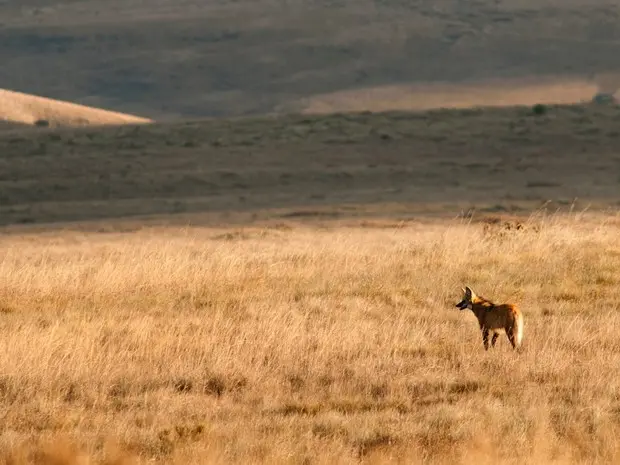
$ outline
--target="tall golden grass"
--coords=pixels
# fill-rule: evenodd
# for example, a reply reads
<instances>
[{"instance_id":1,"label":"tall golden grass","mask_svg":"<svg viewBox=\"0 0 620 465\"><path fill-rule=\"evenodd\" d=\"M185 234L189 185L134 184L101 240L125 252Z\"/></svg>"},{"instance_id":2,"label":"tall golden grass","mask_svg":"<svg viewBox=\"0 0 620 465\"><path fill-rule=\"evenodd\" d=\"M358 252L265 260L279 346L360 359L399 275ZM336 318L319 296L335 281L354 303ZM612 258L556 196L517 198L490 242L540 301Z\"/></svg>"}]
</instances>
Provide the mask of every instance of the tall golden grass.
<instances>
[{"instance_id":1,"label":"tall golden grass","mask_svg":"<svg viewBox=\"0 0 620 465\"><path fill-rule=\"evenodd\" d=\"M73 231L0 237L0 464L146 463L203 464L342 464L365 463L558 464L617 463L620 458L620 335L620 221L615 217L577 215L534 219L521 231L467 222L403 223L379 222L328 226L281 225L223 230L154 227L133 232L98 234ZM484 351L474 315L454 309L463 283L496 302L510 301L521 305L525 318L524 349L518 354L501 338L495 350Z\"/></svg>"}]
</instances>

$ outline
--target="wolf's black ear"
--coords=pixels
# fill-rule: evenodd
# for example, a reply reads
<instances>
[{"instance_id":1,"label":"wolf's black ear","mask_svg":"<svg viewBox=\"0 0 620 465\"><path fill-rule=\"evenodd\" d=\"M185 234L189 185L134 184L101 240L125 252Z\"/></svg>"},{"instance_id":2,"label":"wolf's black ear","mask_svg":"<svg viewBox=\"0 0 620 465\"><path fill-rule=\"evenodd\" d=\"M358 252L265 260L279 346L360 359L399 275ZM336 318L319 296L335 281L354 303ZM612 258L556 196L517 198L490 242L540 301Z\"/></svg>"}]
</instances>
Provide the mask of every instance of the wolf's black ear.
<instances>
[{"instance_id":1,"label":"wolf's black ear","mask_svg":"<svg viewBox=\"0 0 620 465\"><path fill-rule=\"evenodd\" d=\"M465 295L469 297L473 296L474 294L471 288L467 286L466 286L464 290Z\"/></svg>"}]
</instances>

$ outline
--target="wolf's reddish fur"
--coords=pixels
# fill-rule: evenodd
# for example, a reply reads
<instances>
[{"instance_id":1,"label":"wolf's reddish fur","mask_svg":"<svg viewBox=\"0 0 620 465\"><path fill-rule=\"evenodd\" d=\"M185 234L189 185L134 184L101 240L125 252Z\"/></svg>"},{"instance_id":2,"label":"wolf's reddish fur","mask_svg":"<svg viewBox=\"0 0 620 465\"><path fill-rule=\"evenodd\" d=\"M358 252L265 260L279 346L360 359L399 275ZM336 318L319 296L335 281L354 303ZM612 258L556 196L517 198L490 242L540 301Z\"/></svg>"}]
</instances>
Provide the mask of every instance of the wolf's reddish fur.
<instances>
[{"instance_id":1,"label":"wolf's reddish fur","mask_svg":"<svg viewBox=\"0 0 620 465\"><path fill-rule=\"evenodd\" d=\"M463 291L463 299L455 306L462 310L470 308L478 320L483 339L485 350L488 350L489 344L489 336L492 332L491 346L494 347L499 334L505 333L514 350L522 345L523 331L523 317L519 308L513 304L499 304L497 305L485 298L477 295L467 286Z\"/></svg>"}]
</instances>

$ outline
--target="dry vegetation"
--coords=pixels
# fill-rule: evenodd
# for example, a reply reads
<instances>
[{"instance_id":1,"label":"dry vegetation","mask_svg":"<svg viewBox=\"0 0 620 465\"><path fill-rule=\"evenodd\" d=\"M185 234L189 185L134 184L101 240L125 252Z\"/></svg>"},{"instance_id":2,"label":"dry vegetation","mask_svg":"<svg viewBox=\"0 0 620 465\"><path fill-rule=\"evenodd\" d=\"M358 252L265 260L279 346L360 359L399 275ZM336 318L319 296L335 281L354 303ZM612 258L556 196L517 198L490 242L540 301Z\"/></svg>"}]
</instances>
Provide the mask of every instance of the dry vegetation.
<instances>
[{"instance_id":1,"label":"dry vegetation","mask_svg":"<svg viewBox=\"0 0 620 465\"><path fill-rule=\"evenodd\" d=\"M384 205L390 205L390 212L406 216L441 212L452 215L471 208L492 212L524 213L545 204L566 209L577 199L577 207L618 207L620 114L617 106L591 105L587 106L549 106L545 114L535 115L530 107L430 111L416 113L394 112L201 121L172 124L125 126L121 128L8 132L0 135L0 224L53 222L140 215L172 214L183 223L208 220L229 222L239 212L250 218L319 216L336 217L385 212Z\"/></svg>"},{"instance_id":2,"label":"dry vegetation","mask_svg":"<svg viewBox=\"0 0 620 465\"><path fill-rule=\"evenodd\" d=\"M292 223L240 228L153 228L105 234L71 231L3 236L0 243L0 332L0 444L6 464L75 462L71 451L59 440L68 441L93 460L122 463L105 449L111 443L123 458L153 463L270 463L307 464L348 463L586 464L619 462L620 386L615 372L620 361L619 316L620 222L616 216L574 215L533 217L520 229L460 220L450 222L382 221L317 227ZM473 314L454 309L462 283L468 283L489 299L519 302L525 314L524 350L515 354L501 338L495 351L484 352ZM47 453L36 444L53 441Z\"/></svg>"}]
</instances>

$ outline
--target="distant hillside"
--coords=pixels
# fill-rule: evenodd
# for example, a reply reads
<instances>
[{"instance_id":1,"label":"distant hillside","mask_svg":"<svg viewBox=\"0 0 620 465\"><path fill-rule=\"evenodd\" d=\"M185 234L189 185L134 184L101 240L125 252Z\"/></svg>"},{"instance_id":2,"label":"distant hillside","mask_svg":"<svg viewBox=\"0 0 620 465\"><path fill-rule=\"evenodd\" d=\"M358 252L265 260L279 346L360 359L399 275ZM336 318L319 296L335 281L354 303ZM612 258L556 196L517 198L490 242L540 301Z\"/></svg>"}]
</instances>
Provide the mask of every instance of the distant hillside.
<instances>
[{"instance_id":1,"label":"distant hillside","mask_svg":"<svg viewBox=\"0 0 620 465\"><path fill-rule=\"evenodd\" d=\"M304 102L313 107L317 97L330 96L330 111L343 109L331 96L379 94L385 89L417 89L440 82L448 86L475 85L485 86L488 81L563 83L580 82L614 91L619 81L620 29L618 4L609 0L519 0L498 2L494 0L459 1L315 0L311 2L271 0L208 1L196 0L163 0L144 2L121 0L27 0L0 3L0 87L160 119L212 116L231 116L305 110ZM404 105L397 94L356 101L357 109L374 110ZM420 94L406 95L405 102L417 102ZM452 94L438 99L451 103ZM558 104L567 98L560 94Z\"/></svg>"},{"instance_id":2,"label":"distant hillside","mask_svg":"<svg viewBox=\"0 0 620 465\"><path fill-rule=\"evenodd\" d=\"M215 223L232 222L238 213L247 218L301 219L311 217L339 218L373 211L387 214L388 206L396 215L445 214L452 217L473 208L484 213L524 214L545 205L549 208L578 208L618 207L618 159L620 111L613 105L592 105L548 106L537 112L530 107L347 114L226 119L97 128L61 129L0 134L0 224L26 223L176 214L181 222L206 216Z\"/></svg>"},{"instance_id":3,"label":"distant hillside","mask_svg":"<svg viewBox=\"0 0 620 465\"><path fill-rule=\"evenodd\" d=\"M24 125L35 125L42 124L52 126L85 126L135 124L152 122L152 120L131 115L99 109L27 94L0 89L0 129L12 128Z\"/></svg>"}]
</instances>

